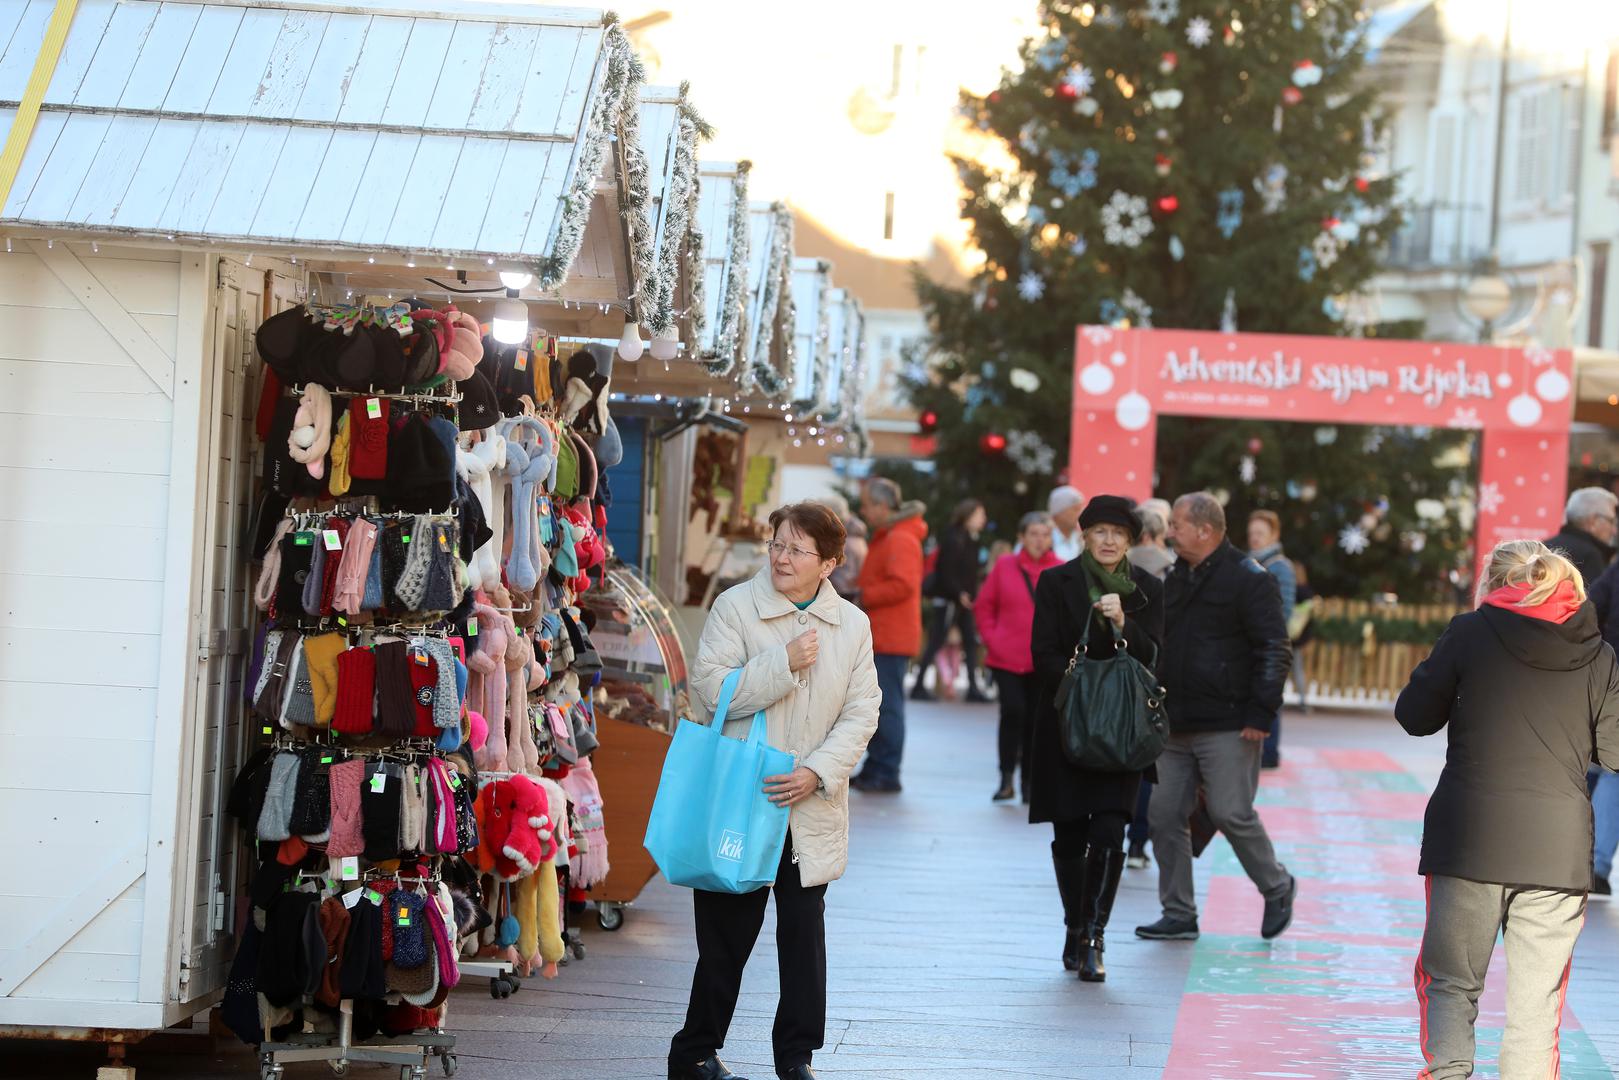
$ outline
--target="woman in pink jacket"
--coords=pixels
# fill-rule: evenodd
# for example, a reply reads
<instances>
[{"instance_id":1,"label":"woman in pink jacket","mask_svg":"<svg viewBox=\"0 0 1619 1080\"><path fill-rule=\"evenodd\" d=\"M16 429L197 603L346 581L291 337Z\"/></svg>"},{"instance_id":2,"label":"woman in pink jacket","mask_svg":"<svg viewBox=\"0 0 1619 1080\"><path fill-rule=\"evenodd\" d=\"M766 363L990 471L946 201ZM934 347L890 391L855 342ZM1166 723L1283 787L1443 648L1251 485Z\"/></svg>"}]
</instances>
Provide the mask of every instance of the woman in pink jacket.
<instances>
[{"instance_id":1,"label":"woman in pink jacket","mask_svg":"<svg viewBox=\"0 0 1619 1080\"><path fill-rule=\"evenodd\" d=\"M1034 667L1031 651L1035 583L1043 571L1063 564L1053 550L1052 520L1045 512L1031 512L1022 518L1019 528L1020 551L999 558L978 596L973 612L987 652L986 664L992 672L999 692L999 743L1000 785L992 798L996 801L1011 800L1016 794L1012 780L1022 761L1023 801L1028 802L1028 754Z\"/></svg>"}]
</instances>

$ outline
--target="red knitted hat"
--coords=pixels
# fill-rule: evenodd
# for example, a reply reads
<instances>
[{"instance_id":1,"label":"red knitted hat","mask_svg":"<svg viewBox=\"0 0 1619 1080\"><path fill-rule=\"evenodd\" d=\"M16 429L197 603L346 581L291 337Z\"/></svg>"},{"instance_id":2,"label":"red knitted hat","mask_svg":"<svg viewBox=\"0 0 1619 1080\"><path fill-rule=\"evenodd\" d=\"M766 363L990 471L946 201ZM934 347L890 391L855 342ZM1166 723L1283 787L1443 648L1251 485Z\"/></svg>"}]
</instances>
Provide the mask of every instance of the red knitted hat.
<instances>
[{"instance_id":1,"label":"red knitted hat","mask_svg":"<svg viewBox=\"0 0 1619 1080\"><path fill-rule=\"evenodd\" d=\"M332 725L334 731L345 734L369 734L373 731L376 658L370 649L356 648L345 651L339 658L336 709Z\"/></svg>"},{"instance_id":2,"label":"red knitted hat","mask_svg":"<svg viewBox=\"0 0 1619 1080\"><path fill-rule=\"evenodd\" d=\"M349 473L352 478L362 480L383 480L387 473L387 447L389 435L390 399L356 396L350 400L350 430Z\"/></svg>"}]
</instances>

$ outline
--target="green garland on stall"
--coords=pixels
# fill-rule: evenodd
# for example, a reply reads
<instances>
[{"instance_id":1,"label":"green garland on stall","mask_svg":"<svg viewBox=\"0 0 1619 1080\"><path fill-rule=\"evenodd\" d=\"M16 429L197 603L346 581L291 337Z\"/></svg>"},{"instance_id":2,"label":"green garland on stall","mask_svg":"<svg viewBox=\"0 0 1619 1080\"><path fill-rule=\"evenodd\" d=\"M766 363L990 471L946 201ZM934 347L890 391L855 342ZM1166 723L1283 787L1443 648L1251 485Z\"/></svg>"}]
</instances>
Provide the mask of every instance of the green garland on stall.
<instances>
[{"instance_id":1,"label":"green garland on stall","mask_svg":"<svg viewBox=\"0 0 1619 1080\"><path fill-rule=\"evenodd\" d=\"M732 375L737 362L744 313L750 251L750 230L748 200L748 175L752 163L743 161L738 163L737 174L733 183L733 202L729 225L728 248L722 304L713 350L702 357L708 373L719 378Z\"/></svg>"},{"instance_id":2,"label":"green garland on stall","mask_svg":"<svg viewBox=\"0 0 1619 1080\"><path fill-rule=\"evenodd\" d=\"M1367 625L1371 627L1378 643L1432 646L1448 626L1449 620L1376 617L1316 616L1310 622L1315 640L1325 643L1359 645L1364 643Z\"/></svg>"}]
</instances>

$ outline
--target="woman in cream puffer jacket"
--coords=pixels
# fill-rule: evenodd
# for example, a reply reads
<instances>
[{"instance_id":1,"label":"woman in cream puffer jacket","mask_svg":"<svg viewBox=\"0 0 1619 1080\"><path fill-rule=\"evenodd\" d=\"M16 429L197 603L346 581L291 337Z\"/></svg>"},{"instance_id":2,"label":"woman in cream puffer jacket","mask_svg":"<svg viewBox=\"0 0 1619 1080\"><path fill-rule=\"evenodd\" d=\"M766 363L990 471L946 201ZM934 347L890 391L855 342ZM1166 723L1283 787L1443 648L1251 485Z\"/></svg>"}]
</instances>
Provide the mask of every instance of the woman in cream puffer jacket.
<instances>
[{"instance_id":1,"label":"woman in cream puffer jacket","mask_svg":"<svg viewBox=\"0 0 1619 1080\"><path fill-rule=\"evenodd\" d=\"M777 804L791 806L788 837L774 886L741 895L695 891L696 931L699 954L686 1025L672 1042L669 1076L681 1080L725 1080L732 1076L715 1054L723 1044L740 989L743 967L761 928L770 892L776 896L781 999L773 1034L777 1075L795 1080L811 1079L810 1058L824 1040L826 1001L825 895L827 884L843 875L848 859L848 780L876 729L881 694L874 665L870 624L865 614L839 596L827 579L842 561L846 531L835 513L818 503L798 503L773 513L769 564L756 577L725 592L714 602L692 666L691 687L700 711L711 716L727 675L741 668L742 674L722 730L728 737L746 738L755 712L765 711L769 744L794 756L793 772L766 780L765 791Z\"/></svg>"}]
</instances>

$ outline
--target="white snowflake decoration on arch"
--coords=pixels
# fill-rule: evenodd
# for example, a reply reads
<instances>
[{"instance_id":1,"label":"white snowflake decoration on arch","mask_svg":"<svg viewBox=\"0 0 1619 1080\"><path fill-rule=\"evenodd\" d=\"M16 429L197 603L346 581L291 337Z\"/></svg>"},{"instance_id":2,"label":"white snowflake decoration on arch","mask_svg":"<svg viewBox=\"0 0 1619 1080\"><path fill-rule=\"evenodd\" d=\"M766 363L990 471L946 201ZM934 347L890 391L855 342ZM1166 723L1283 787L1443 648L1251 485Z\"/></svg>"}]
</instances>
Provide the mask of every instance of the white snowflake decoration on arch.
<instances>
[{"instance_id":1,"label":"white snowflake decoration on arch","mask_svg":"<svg viewBox=\"0 0 1619 1080\"><path fill-rule=\"evenodd\" d=\"M1505 500L1505 496L1501 491L1498 483L1494 482L1480 484L1477 501L1479 513L1492 514L1498 511Z\"/></svg>"},{"instance_id":2,"label":"white snowflake decoration on arch","mask_svg":"<svg viewBox=\"0 0 1619 1080\"><path fill-rule=\"evenodd\" d=\"M1213 35L1212 26L1209 20L1202 16L1197 16L1188 21L1185 33L1187 42L1195 48L1203 48L1212 41Z\"/></svg>"},{"instance_id":3,"label":"white snowflake decoration on arch","mask_svg":"<svg viewBox=\"0 0 1619 1080\"><path fill-rule=\"evenodd\" d=\"M1131 196L1117 189L1100 212L1105 241L1116 246L1136 247L1153 231L1154 225L1149 215L1146 198L1139 196Z\"/></svg>"}]
</instances>

